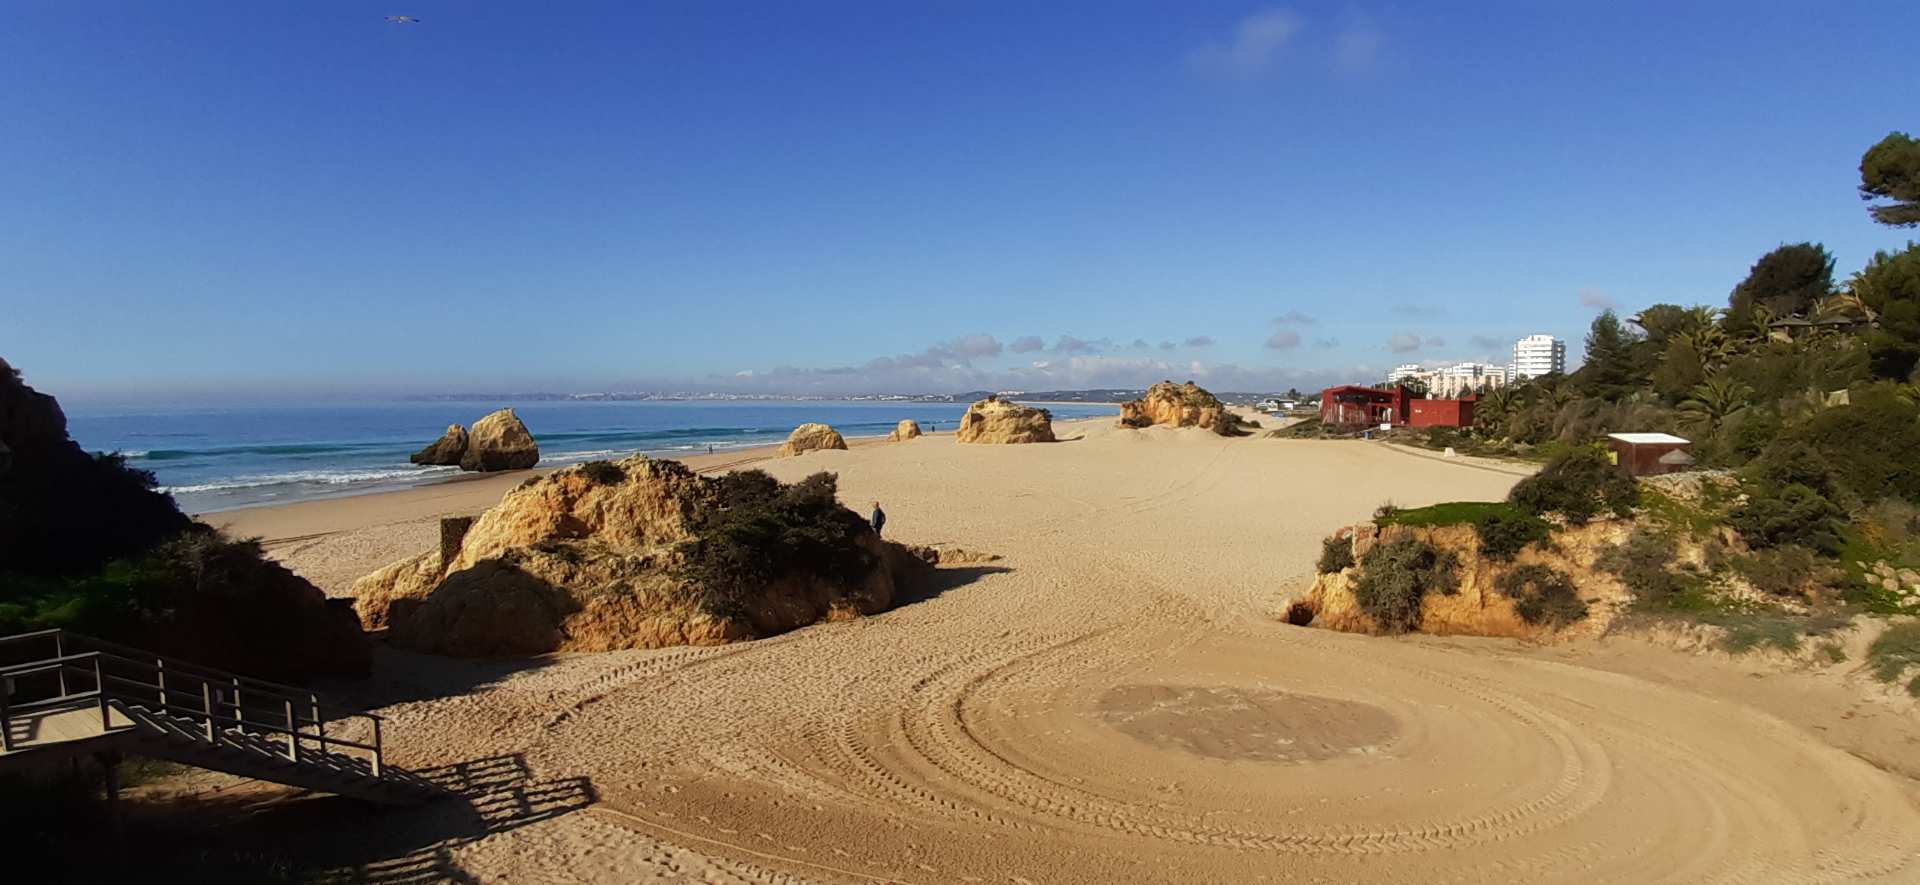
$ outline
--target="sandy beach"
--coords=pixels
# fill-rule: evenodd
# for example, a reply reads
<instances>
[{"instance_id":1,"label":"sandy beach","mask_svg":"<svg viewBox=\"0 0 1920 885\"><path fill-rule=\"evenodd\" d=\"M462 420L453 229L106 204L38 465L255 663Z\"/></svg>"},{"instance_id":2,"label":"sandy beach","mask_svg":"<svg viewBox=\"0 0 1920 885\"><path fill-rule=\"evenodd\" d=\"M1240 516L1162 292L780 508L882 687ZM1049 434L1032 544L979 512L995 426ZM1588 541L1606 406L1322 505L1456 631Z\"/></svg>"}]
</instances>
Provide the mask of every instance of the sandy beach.
<instances>
[{"instance_id":1,"label":"sandy beach","mask_svg":"<svg viewBox=\"0 0 1920 885\"><path fill-rule=\"evenodd\" d=\"M1280 601L1309 581L1322 536L1390 501L1402 506L1503 497L1522 471L1361 442L1218 437L1200 430L1128 430L1102 419L1061 423L1056 445L961 446L948 433L775 459L770 449L685 459L702 471L757 466L786 481L834 470L847 505L884 502L890 538L999 554L993 564L944 569L940 590L881 614L738 645L464 662L382 650L372 682L342 690L386 714L391 762L465 777L467 802L369 813L335 805L311 856L365 862L374 881L726 881L1081 882L1276 881L1476 882L1914 881L1920 840L1911 704L1864 704L1841 677L1679 652L1629 638L1541 648L1503 640L1356 636L1288 626L1274 616ZM439 516L479 513L528 472L384 494L213 514L211 522L265 541L272 555L335 595L350 594L353 578L433 545Z\"/></svg>"}]
</instances>

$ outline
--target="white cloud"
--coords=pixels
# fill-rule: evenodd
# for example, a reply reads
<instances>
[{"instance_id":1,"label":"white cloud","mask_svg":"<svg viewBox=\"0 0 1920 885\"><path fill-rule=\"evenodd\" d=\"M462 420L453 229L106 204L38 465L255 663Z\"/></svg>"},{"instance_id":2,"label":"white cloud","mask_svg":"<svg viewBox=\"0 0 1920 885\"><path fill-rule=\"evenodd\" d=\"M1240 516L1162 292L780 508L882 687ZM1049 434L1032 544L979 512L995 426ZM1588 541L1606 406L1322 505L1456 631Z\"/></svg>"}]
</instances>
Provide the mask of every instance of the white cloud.
<instances>
[{"instance_id":1,"label":"white cloud","mask_svg":"<svg viewBox=\"0 0 1920 885\"><path fill-rule=\"evenodd\" d=\"M1388 349L1395 353L1409 353L1419 350L1421 346L1421 337L1411 333L1399 333L1390 337L1387 342Z\"/></svg>"},{"instance_id":2,"label":"white cloud","mask_svg":"<svg viewBox=\"0 0 1920 885\"><path fill-rule=\"evenodd\" d=\"M1243 77L1258 75L1268 69L1277 57L1304 25L1304 20L1293 12L1281 9L1271 9L1254 13L1239 21L1230 39L1202 46L1190 53L1189 62L1193 67L1204 72Z\"/></svg>"},{"instance_id":3,"label":"white cloud","mask_svg":"<svg viewBox=\"0 0 1920 885\"><path fill-rule=\"evenodd\" d=\"M1274 318L1273 323L1277 325L1311 325L1317 323L1317 319L1298 310L1291 310L1284 314Z\"/></svg>"},{"instance_id":4,"label":"white cloud","mask_svg":"<svg viewBox=\"0 0 1920 885\"><path fill-rule=\"evenodd\" d=\"M1068 335L1062 335L1056 341L1052 350L1059 353L1086 353L1101 349L1101 342L1081 339Z\"/></svg>"},{"instance_id":5,"label":"white cloud","mask_svg":"<svg viewBox=\"0 0 1920 885\"><path fill-rule=\"evenodd\" d=\"M1173 341L1163 340L1158 345L1161 350L1166 351L1170 351L1176 349L1177 345Z\"/></svg>"},{"instance_id":6,"label":"white cloud","mask_svg":"<svg viewBox=\"0 0 1920 885\"><path fill-rule=\"evenodd\" d=\"M1216 342L1212 337L1204 335L1187 338L1184 343L1184 346L1192 348L1204 348L1213 346Z\"/></svg>"},{"instance_id":7,"label":"white cloud","mask_svg":"<svg viewBox=\"0 0 1920 885\"><path fill-rule=\"evenodd\" d=\"M1264 346L1270 349L1283 350L1297 348L1301 343L1301 336L1296 330L1282 328L1273 333L1266 341Z\"/></svg>"},{"instance_id":8,"label":"white cloud","mask_svg":"<svg viewBox=\"0 0 1920 885\"><path fill-rule=\"evenodd\" d=\"M1610 309L1617 309L1619 305L1617 301L1603 292L1589 288L1580 290L1578 294L1579 304L1584 307L1603 310Z\"/></svg>"},{"instance_id":9,"label":"white cloud","mask_svg":"<svg viewBox=\"0 0 1920 885\"><path fill-rule=\"evenodd\" d=\"M1023 336L1013 341L1009 348L1014 353L1025 353L1043 350L1046 346L1044 340L1037 336Z\"/></svg>"},{"instance_id":10,"label":"white cloud","mask_svg":"<svg viewBox=\"0 0 1920 885\"><path fill-rule=\"evenodd\" d=\"M1131 345L1132 349L1139 350L1146 350L1151 349L1151 344L1143 338L1136 338Z\"/></svg>"}]
</instances>

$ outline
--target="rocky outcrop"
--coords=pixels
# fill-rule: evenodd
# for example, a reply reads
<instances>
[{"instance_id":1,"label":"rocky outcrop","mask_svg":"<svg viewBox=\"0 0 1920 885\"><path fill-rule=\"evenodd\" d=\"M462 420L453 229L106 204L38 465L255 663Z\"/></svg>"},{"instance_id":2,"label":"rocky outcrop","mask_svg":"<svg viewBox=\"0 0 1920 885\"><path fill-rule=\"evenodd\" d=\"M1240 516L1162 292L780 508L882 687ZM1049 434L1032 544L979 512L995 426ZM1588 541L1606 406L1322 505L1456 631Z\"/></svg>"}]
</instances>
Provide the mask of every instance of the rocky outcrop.
<instances>
[{"instance_id":1,"label":"rocky outcrop","mask_svg":"<svg viewBox=\"0 0 1920 885\"><path fill-rule=\"evenodd\" d=\"M904 419L899 421L896 427L889 435L889 441L897 442L916 438L922 435L922 429L916 420L910 419Z\"/></svg>"},{"instance_id":2,"label":"rocky outcrop","mask_svg":"<svg viewBox=\"0 0 1920 885\"><path fill-rule=\"evenodd\" d=\"M412 464L435 466L451 466L460 464L467 450L469 440L466 428L458 424L450 424L441 438L409 457Z\"/></svg>"},{"instance_id":3,"label":"rocky outcrop","mask_svg":"<svg viewBox=\"0 0 1920 885\"><path fill-rule=\"evenodd\" d=\"M329 602L317 587L267 558L256 542L231 540L180 513L171 497L153 490L154 478L114 456L92 456L68 437L63 413L53 398L29 388L12 368L0 360L0 447L12 452L11 469L0 472L0 603L0 636L52 623L91 635L261 678L298 682L316 676L364 676L369 668L370 650L351 610ZM110 561L130 562L106 580L97 579Z\"/></svg>"},{"instance_id":4,"label":"rocky outcrop","mask_svg":"<svg viewBox=\"0 0 1920 885\"><path fill-rule=\"evenodd\" d=\"M804 423L795 428L779 448L777 456L784 457L797 456L809 451L834 449L843 450L848 448L843 436L828 425L820 423Z\"/></svg>"},{"instance_id":5,"label":"rocky outcrop","mask_svg":"<svg viewBox=\"0 0 1920 885\"><path fill-rule=\"evenodd\" d=\"M1370 549L1406 538L1429 545L1439 556L1450 558L1456 584L1451 592L1427 592L1420 601L1417 618L1409 627L1414 632L1541 639L1550 637L1602 635L1615 617L1631 604L1631 596L1618 577L1594 565L1602 550L1625 539L1631 530L1631 522L1614 520L1555 530L1551 543L1530 545L1508 562L1481 556L1479 536L1471 524L1416 526L1362 524L1341 530L1334 538L1351 545L1354 564L1336 572L1318 574L1305 593L1286 601L1278 614L1292 623L1342 631L1375 634L1392 632L1367 613L1356 592ZM1586 610L1584 616L1559 623L1523 616L1517 592L1503 588L1503 577L1530 567L1540 567L1565 578Z\"/></svg>"},{"instance_id":6,"label":"rocky outcrop","mask_svg":"<svg viewBox=\"0 0 1920 885\"><path fill-rule=\"evenodd\" d=\"M1142 398L1122 404L1119 422L1123 427L1142 428L1153 426L1197 427L1225 435L1233 435L1239 428L1240 421L1218 397L1189 381L1181 386L1169 381L1163 381L1152 386Z\"/></svg>"},{"instance_id":7,"label":"rocky outcrop","mask_svg":"<svg viewBox=\"0 0 1920 885\"><path fill-rule=\"evenodd\" d=\"M96 458L69 438L64 413L54 398L27 385L10 365L0 359L0 445L10 452L8 469L0 475L0 570L47 576L70 576L94 573L109 560L134 557L189 528L191 521L181 514L170 497L153 490L152 475L128 468L120 458Z\"/></svg>"},{"instance_id":8,"label":"rocky outcrop","mask_svg":"<svg viewBox=\"0 0 1920 885\"><path fill-rule=\"evenodd\" d=\"M536 441L512 409L500 409L476 421L468 434L467 444L459 463L462 470L484 472L531 468L539 462L539 451Z\"/></svg>"},{"instance_id":9,"label":"rocky outcrop","mask_svg":"<svg viewBox=\"0 0 1920 885\"><path fill-rule=\"evenodd\" d=\"M713 644L766 636L810 623L872 614L890 606L898 584L924 565L897 545L883 543L860 517L835 502L832 474L822 474L787 487L756 471L706 478L679 463L636 456L619 462L598 462L567 468L520 485L475 521L463 536L449 535L441 548L393 564L355 582L356 610L368 628L388 628L393 643L420 651L461 656L487 656ZM730 515L747 520L774 513L800 515L809 530L797 549L759 550L727 528Z\"/></svg>"},{"instance_id":10,"label":"rocky outcrop","mask_svg":"<svg viewBox=\"0 0 1920 885\"><path fill-rule=\"evenodd\" d=\"M1006 444L1049 442L1056 441L1051 426L1051 413L1044 409L1028 407L991 396L986 399L973 403L962 418L956 433L957 442L965 443Z\"/></svg>"}]
</instances>

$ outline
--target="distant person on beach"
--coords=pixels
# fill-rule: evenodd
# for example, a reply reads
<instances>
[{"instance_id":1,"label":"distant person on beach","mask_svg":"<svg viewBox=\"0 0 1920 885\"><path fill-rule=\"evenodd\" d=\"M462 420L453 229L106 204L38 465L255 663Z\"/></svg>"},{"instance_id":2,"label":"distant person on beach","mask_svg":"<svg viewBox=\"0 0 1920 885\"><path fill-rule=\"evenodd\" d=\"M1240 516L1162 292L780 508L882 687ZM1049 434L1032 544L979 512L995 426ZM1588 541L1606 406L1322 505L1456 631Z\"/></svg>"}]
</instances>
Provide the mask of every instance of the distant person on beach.
<instances>
[{"instance_id":1,"label":"distant person on beach","mask_svg":"<svg viewBox=\"0 0 1920 885\"><path fill-rule=\"evenodd\" d=\"M886 520L886 513L882 510L879 501L874 501L870 521L876 534L881 534Z\"/></svg>"}]
</instances>

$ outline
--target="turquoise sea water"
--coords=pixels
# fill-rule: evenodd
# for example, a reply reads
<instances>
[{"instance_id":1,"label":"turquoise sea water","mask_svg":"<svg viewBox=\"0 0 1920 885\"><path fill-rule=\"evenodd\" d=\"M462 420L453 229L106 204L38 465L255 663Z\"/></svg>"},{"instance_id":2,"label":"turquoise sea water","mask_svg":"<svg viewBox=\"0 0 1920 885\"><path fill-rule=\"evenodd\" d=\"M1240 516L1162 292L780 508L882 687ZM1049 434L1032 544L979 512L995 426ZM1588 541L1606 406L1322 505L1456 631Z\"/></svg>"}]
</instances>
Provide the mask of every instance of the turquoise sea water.
<instances>
[{"instance_id":1,"label":"turquoise sea water","mask_svg":"<svg viewBox=\"0 0 1920 885\"><path fill-rule=\"evenodd\" d=\"M966 408L964 404L763 401L535 402L409 402L213 407L69 407L69 433L87 450L125 453L131 465L151 471L187 512L203 512L416 486L458 475L458 468L415 466L406 458L438 437L451 422L467 425L497 407L513 407L539 441L543 467L644 453L666 457L778 443L798 424L814 420L830 424L848 437L885 435L903 417L951 431ZM1049 406L1058 420L1114 414L1117 407L1098 405Z\"/></svg>"}]
</instances>

